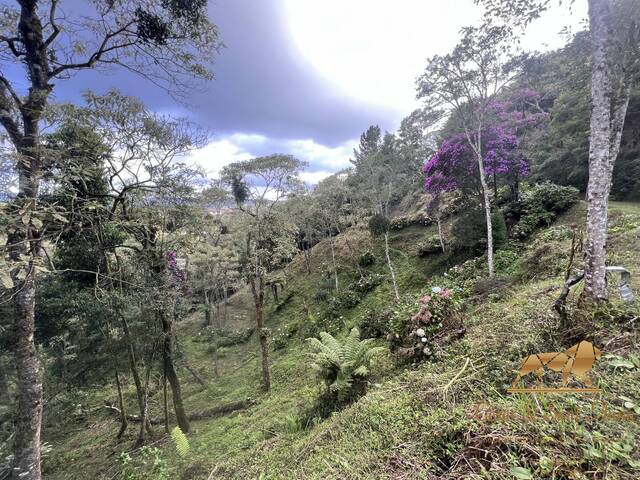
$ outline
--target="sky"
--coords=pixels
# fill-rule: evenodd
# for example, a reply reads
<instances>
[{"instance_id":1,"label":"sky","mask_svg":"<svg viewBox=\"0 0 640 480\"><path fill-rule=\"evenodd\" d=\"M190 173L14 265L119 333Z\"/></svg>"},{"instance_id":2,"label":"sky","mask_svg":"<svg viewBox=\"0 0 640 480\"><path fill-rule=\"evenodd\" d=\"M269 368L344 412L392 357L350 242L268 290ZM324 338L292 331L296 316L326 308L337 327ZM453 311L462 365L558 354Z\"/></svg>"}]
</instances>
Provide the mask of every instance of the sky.
<instances>
[{"instance_id":1,"label":"sky","mask_svg":"<svg viewBox=\"0 0 640 480\"><path fill-rule=\"evenodd\" d=\"M56 87L57 100L77 100L78 92L90 88L99 93L114 87L141 98L154 110L188 116L211 132L211 139L207 146L190 156L213 177L227 163L273 153L290 153L309 164L301 178L311 184L349 165L349 159L361 133L370 125L377 124L384 130L395 131L403 118L419 105L415 99L414 83L431 55L447 53L455 44L461 27L479 22L481 11L472 0L293 0L210 0L210 18L219 28L221 39L225 46L215 61L215 80L202 92L195 92L188 99L189 108L178 104L162 91L125 72L84 72ZM556 6L530 27L522 43L526 49L545 50L562 46L566 40L558 34L565 25L577 31L586 15L586 0L576 0L571 8Z\"/></svg>"}]
</instances>

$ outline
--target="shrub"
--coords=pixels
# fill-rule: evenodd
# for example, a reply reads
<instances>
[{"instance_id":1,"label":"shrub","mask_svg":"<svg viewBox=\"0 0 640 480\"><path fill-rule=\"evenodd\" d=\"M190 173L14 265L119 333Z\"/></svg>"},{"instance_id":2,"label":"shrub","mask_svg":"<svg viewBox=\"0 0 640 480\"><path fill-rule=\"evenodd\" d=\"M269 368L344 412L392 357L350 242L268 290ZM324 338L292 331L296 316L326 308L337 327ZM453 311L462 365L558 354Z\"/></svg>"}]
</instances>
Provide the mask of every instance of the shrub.
<instances>
[{"instance_id":1,"label":"shrub","mask_svg":"<svg viewBox=\"0 0 640 480\"><path fill-rule=\"evenodd\" d=\"M320 339L314 338L309 338L311 366L325 385L326 389L316 405L315 411L322 416L326 416L329 412L342 405L349 403L366 392L371 363L374 356L384 351L385 347L376 347L372 345L373 339L360 340L360 332L355 326L342 343L327 332L320 332Z\"/></svg>"},{"instance_id":2,"label":"shrub","mask_svg":"<svg viewBox=\"0 0 640 480\"><path fill-rule=\"evenodd\" d=\"M575 187L562 186L547 182L548 183L537 184L525 189L520 202L520 219L513 229L512 235L516 238L522 239L526 238L530 235L538 228L542 226L547 225L554 221L558 214L564 212L577 202L578 198L578 191Z\"/></svg>"},{"instance_id":3,"label":"shrub","mask_svg":"<svg viewBox=\"0 0 640 480\"><path fill-rule=\"evenodd\" d=\"M496 272L501 275L506 276L517 276L520 272L521 265L520 264L522 252L507 248L496 251L494 255L494 263Z\"/></svg>"},{"instance_id":4,"label":"shrub","mask_svg":"<svg viewBox=\"0 0 640 480\"><path fill-rule=\"evenodd\" d=\"M484 248L486 245L486 221L484 209L475 208L471 209L464 213L453 223L452 230L453 244L456 249L468 249L472 250ZM495 210L492 214L492 236L495 249L506 242L507 236L507 232L504 217L500 210Z\"/></svg>"},{"instance_id":5,"label":"shrub","mask_svg":"<svg viewBox=\"0 0 640 480\"><path fill-rule=\"evenodd\" d=\"M314 295L315 302L323 302L329 299L335 287L335 281L333 277L329 276L326 276L322 278L318 289Z\"/></svg>"},{"instance_id":6,"label":"shrub","mask_svg":"<svg viewBox=\"0 0 640 480\"><path fill-rule=\"evenodd\" d=\"M360 267L365 268L374 265L376 260L375 256L371 251L367 251L360 255L360 256L358 260L358 263Z\"/></svg>"},{"instance_id":7,"label":"shrub","mask_svg":"<svg viewBox=\"0 0 640 480\"><path fill-rule=\"evenodd\" d=\"M282 349L286 347L289 339L296 333L298 329L298 325L294 323L289 325L279 327L274 331L272 336L269 342L273 350L278 350Z\"/></svg>"},{"instance_id":8,"label":"shrub","mask_svg":"<svg viewBox=\"0 0 640 480\"><path fill-rule=\"evenodd\" d=\"M333 296L329 299L326 311L327 315L338 316L342 311L350 309L356 306L360 302L361 298L360 294L349 288L340 291L337 295Z\"/></svg>"},{"instance_id":9,"label":"shrub","mask_svg":"<svg viewBox=\"0 0 640 480\"><path fill-rule=\"evenodd\" d=\"M433 287L429 294L423 295L398 310L391 323L391 331L388 337L391 351L396 353L402 358L416 360L424 360L432 357L435 352L435 346L451 332L462 327L462 320L459 302L452 289ZM415 312L413 315L407 312Z\"/></svg>"},{"instance_id":10,"label":"shrub","mask_svg":"<svg viewBox=\"0 0 640 480\"><path fill-rule=\"evenodd\" d=\"M417 256L424 257L429 255L438 253L442 253L442 248L439 236L435 235L428 237L422 241L417 244Z\"/></svg>"},{"instance_id":11,"label":"shrub","mask_svg":"<svg viewBox=\"0 0 640 480\"><path fill-rule=\"evenodd\" d=\"M382 310L368 309L361 318L359 324L361 338L381 338L386 337L389 332L389 321L393 314L392 310L386 309Z\"/></svg>"},{"instance_id":12,"label":"shrub","mask_svg":"<svg viewBox=\"0 0 640 480\"><path fill-rule=\"evenodd\" d=\"M371 274L361 277L353 286L354 290L361 293L366 293L372 290L377 286L381 284L384 276L380 274Z\"/></svg>"},{"instance_id":13,"label":"shrub","mask_svg":"<svg viewBox=\"0 0 640 480\"><path fill-rule=\"evenodd\" d=\"M385 216L381 214L375 214L369 219L368 226L370 233L375 237L380 236L389 231L390 227L390 220Z\"/></svg>"}]
</instances>

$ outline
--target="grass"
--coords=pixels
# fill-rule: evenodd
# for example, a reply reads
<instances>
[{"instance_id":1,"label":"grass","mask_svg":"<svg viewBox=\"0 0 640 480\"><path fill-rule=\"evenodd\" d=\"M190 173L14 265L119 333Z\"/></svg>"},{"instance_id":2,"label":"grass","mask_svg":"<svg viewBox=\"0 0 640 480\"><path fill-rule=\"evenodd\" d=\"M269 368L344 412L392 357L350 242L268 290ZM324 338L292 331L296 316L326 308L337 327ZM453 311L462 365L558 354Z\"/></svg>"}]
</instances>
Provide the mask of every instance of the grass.
<instances>
[{"instance_id":1,"label":"grass","mask_svg":"<svg viewBox=\"0 0 640 480\"><path fill-rule=\"evenodd\" d=\"M567 346L557 332L557 321L550 308L558 293L567 257L569 226L585 217L582 202L524 244L512 244L498 253L498 275L506 279L503 286L476 293L477 279L483 276L482 262L448 255L415 256L415 243L434 234L434 227L411 226L392 233L392 253L402 294L414 296L431 285L456 284L467 294L465 313L467 335L447 348L436 361L401 369L388 359L377 361L370 391L358 401L324 421L308 425L302 424L303 413L320 391L308 364L304 339L331 321L338 332L344 333L368 312L393 306L393 292L386 280L364 296L354 307L338 309L337 315L327 316L327 303L313 299L329 269L330 253L327 241L313 248L311 274L306 273L302 258L298 258L284 271L288 280L281 305L270 302L266 323L273 333L287 332L281 348L271 352L272 390L264 395L260 390L259 347L255 334L248 343L220 349L220 378L213 377L212 354L200 335L202 316L197 313L180 324L180 345L189 363L207 380L203 389L184 368L179 372L184 385L185 404L191 413L248 397L257 400L254 406L225 416L192 422L187 459L178 458L172 440L157 427L153 441L167 461L170 478L201 479L263 479L484 478L631 479L640 477L640 427L637 413L627 405L640 401L640 368L616 367L615 358L626 360L638 349L637 323L627 321L638 313L620 305L587 318L595 336L605 344L605 352L616 356L598 361L593 372L595 383L604 390L598 398L575 395L510 395L505 392L521 359L532 352L561 350ZM117 421L100 406L106 401L115 404L115 389L110 385L65 395L65 403L48 410L44 439L53 447L43 463L47 478L54 480L82 478L118 479L117 457L131 445L137 425L131 425L124 440L116 443ZM611 203L610 261L631 269L633 291L640 294L640 204ZM364 227L356 227L336 239L341 287L347 289L357 278L350 251L372 250L377 260L368 273L388 276L382 246L369 237ZM243 328L252 322L246 291L231 299L229 324ZM130 386L125 393L129 411L135 412L134 391ZM155 417L160 414L161 394L155 395L150 406ZM76 404L82 404L81 414L72 413Z\"/></svg>"}]
</instances>

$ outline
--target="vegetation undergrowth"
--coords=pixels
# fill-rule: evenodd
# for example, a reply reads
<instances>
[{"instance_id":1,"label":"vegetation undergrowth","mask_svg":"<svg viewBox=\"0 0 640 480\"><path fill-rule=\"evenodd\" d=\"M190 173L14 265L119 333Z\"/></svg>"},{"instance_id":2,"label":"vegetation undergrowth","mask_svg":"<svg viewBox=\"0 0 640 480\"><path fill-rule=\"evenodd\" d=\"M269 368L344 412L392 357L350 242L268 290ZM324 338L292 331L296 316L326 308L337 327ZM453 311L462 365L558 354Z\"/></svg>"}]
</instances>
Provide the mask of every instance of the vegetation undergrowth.
<instances>
[{"instance_id":1,"label":"vegetation undergrowth","mask_svg":"<svg viewBox=\"0 0 640 480\"><path fill-rule=\"evenodd\" d=\"M288 282L283 290L292 292L285 303L268 301L265 322L272 335L281 335L281 343L272 342L272 390L266 394L260 392L258 335L217 348L219 378L212 376L212 354L202 336L202 315L199 311L180 324L179 343L189 366L205 379L204 387L184 370L184 397L193 413L242 399L252 399L248 406L218 417L193 421L186 454L180 455L173 438L161 434L162 425L154 425L155 435L146 450L127 452L134 432L118 442L114 439L118 419L102 405L115 403L112 388L71 391L57 398L45 425L45 437L54 446L43 464L49 478L112 478L238 478L364 478L594 478L631 479L640 476L640 416L640 361L638 357L638 311L616 300L615 284L611 285L613 302L589 313L589 337L599 340L605 354L591 372L601 395L529 395L505 393L522 359L532 352L561 351L567 346L551 307L563 282L571 239L571 226L584 215L584 204L578 203L548 227L535 231L527 241L509 241L496 253L497 280L487 284L484 263L459 252L424 256L407 247L434 233L434 226L411 226L392 231L391 246L403 299L396 304L388 281L359 291L359 274L346 261L339 273L343 293L330 289L327 296L316 298L329 262L329 246L323 241L312 250L312 274L308 275L299 256L284 272ZM387 354L370 356L371 364L356 383L345 380L334 391L351 392L349 401L339 402L321 415L307 414L331 388L332 370L319 385L311 365L309 339L329 330L337 348L357 332L378 348L387 346L395 318L409 320L420 313L420 298L439 289L455 293L458 319L466 330L419 361L403 362ZM640 239L637 228L623 227L640 219L640 210L635 204L612 204L611 227L612 258L632 270L632 289L640 292ZM347 235L372 257L365 262L366 276L388 275L382 247L357 226L336 237L338 253L347 257L343 242ZM253 323L244 313L230 326L240 332ZM575 303L579 291L572 292L570 309L576 322L584 314ZM134 412L135 390L124 391L127 408ZM161 390L150 397L156 412L161 401ZM348 295L354 296L350 301L331 299ZM407 331L415 336L417 324Z\"/></svg>"}]
</instances>

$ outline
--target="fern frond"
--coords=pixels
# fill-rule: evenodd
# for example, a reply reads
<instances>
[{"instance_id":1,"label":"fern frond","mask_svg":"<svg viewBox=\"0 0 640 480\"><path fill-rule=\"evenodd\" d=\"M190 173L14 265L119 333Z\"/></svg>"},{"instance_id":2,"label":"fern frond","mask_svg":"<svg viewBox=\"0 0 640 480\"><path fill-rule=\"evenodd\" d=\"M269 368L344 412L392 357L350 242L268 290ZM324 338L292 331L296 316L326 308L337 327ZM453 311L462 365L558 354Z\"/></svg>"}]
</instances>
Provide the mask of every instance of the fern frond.
<instances>
[{"instance_id":1,"label":"fern frond","mask_svg":"<svg viewBox=\"0 0 640 480\"><path fill-rule=\"evenodd\" d=\"M335 352L339 352L341 348L340 342L330 334L326 332L321 332L320 337L322 344L330 349Z\"/></svg>"},{"instance_id":2,"label":"fern frond","mask_svg":"<svg viewBox=\"0 0 640 480\"><path fill-rule=\"evenodd\" d=\"M369 370L366 366L362 365L361 365L353 371L353 375L358 376L364 378L368 376L369 372Z\"/></svg>"},{"instance_id":3,"label":"fern frond","mask_svg":"<svg viewBox=\"0 0 640 480\"><path fill-rule=\"evenodd\" d=\"M171 432L171 436L174 442L175 446L177 452L179 457L184 458L189 454L190 448L189 440L186 436L177 425Z\"/></svg>"}]
</instances>

